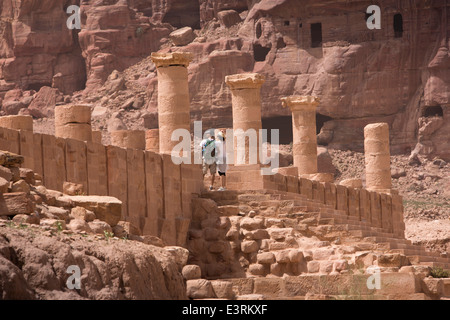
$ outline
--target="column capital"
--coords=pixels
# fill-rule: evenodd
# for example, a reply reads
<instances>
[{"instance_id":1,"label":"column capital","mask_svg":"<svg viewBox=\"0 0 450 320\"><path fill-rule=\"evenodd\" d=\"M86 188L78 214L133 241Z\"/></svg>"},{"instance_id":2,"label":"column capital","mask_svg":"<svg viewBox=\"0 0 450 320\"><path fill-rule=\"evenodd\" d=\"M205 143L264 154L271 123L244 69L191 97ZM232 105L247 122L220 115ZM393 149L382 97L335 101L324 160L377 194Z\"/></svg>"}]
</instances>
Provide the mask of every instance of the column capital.
<instances>
[{"instance_id":1,"label":"column capital","mask_svg":"<svg viewBox=\"0 0 450 320\"><path fill-rule=\"evenodd\" d=\"M243 73L241 74L237 74L226 76L225 79L226 84L230 87L231 90L238 89L245 89L260 88L265 81L265 76L257 73Z\"/></svg>"},{"instance_id":2,"label":"column capital","mask_svg":"<svg viewBox=\"0 0 450 320\"><path fill-rule=\"evenodd\" d=\"M160 67L179 66L188 67L189 63L192 61L193 57L190 52L175 52L163 53L153 52L151 55L151 59L158 69Z\"/></svg>"},{"instance_id":3,"label":"column capital","mask_svg":"<svg viewBox=\"0 0 450 320\"><path fill-rule=\"evenodd\" d=\"M283 108L287 106L291 109L292 112L304 109L306 107L310 107L315 108L319 105L320 101L320 99L316 97L312 96L287 96L289 97L285 97L281 98Z\"/></svg>"}]
</instances>

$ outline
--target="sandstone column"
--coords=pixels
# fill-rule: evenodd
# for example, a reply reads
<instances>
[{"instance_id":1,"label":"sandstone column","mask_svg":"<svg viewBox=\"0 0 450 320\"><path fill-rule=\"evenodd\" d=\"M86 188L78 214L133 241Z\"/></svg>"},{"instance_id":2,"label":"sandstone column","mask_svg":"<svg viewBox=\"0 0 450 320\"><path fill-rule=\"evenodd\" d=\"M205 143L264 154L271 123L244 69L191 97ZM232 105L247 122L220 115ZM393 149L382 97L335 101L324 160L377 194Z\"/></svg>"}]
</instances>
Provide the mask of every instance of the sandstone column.
<instances>
[{"instance_id":1,"label":"sandstone column","mask_svg":"<svg viewBox=\"0 0 450 320\"><path fill-rule=\"evenodd\" d=\"M150 129L145 132L145 135L146 145L145 149L152 152L159 153L159 129Z\"/></svg>"},{"instance_id":2,"label":"sandstone column","mask_svg":"<svg viewBox=\"0 0 450 320\"><path fill-rule=\"evenodd\" d=\"M124 148L129 148L134 149L145 150L145 131L135 130L119 130L110 132L111 140L111 145L112 145Z\"/></svg>"},{"instance_id":3,"label":"sandstone column","mask_svg":"<svg viewBox=\"0 0 450 320\"><path fill-rule=\"evenodd\" d=\"M390 156L389 139L389 127L387 123L376 123L367 125L364 129L365 166L366 176L366 187L368 190L379 191L385 191L390 192L391 186Z\"/></svg>"},{"instance_id":4,"label":"sandstone column","mask_svg":"<svg viewBox=\"0 0 450 320\"><path fill-rule=\"evenodd\" d=\"M22 115L11 115L9 116L4 116L0 117L0 127L17 130L33 131L33 120L32 116Z\"/></svg>"},{"instance_id":5,"label":"sandstone column","mask_svg":"<svg viewBox=\"0 0 450 320\"><path fill-rule=\"evenodd\" d=\"M65 138L67 138L84 141L92 141L91 114L91 107L87 105L61 105L55 107L55 136Z\"/></svg>"},{"instance_id":6,"label":"sandstone column","mask_svg":"<svg viewBox=\"0 0 450 320\"><path fill-rule=\"evenodd\" d=\"M232 98L233 129L234 139L234 165L251 164L259 164L259 130L262 129L261 112L261 104L260 89L265 80L265 76L255 73L245 73L226 76L225 81L231 90ZM250 154L249 142L250 138L245 136L245 132L250 129L254 129L256 133L256 149L254 149L255 154ZM237 143L238 139L245 142L240 148ZM256 158L256 163L249 163L252 156ZM239 133L239 129L243 130L243 133ZM239 155L243 156L238 159Z\"/></svg>"},{"instance_id":7,"label":"sandstone column","mask_svg":"<svg viewBox=\"0 0 450 320\"><path fill-rule=\"evenodd\" d=\"M159 131L159 153L170 154L172 150L180 141L171 141L171 137L174 130L179 129L185 129L190 131L190 105L187 68L192 58L191 53L176 52L171 53L152 53L151 57L157 68L158 82L158 109Z\"/></svg>"},{"instance_id":8,"label":"sandstone column","mask_svg":"<svg viewBox=\"0 0 450 320\"><path fill-rule=\"evenodd\" d=\"M312 96L291 96L282 98L282 103L283 107L288 106L292 112L293 134L293 157L294 167L298 167L298 175L307 174L314 174L318 172L317 161L317 146L316 123L316 108L319 103L319 99Z\"/></svg>"}]
</instances>

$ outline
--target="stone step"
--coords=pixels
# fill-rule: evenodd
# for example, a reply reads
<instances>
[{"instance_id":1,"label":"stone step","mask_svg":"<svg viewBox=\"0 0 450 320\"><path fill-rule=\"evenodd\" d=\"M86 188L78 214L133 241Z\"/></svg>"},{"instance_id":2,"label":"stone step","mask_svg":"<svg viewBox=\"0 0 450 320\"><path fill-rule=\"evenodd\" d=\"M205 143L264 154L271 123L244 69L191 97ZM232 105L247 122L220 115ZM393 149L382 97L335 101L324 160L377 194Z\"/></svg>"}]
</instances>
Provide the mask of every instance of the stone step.
<instances>
[{"instance_id":1,"label":"stone step","mask_svg":"<svg viewBox=\"0 0 450 320\"><path fill-rule=\"evenodd\" d=\"M239 214L240 210L238 205L221 205L217 207L217 213L221 216L234 216Z\"/></svg>"},{"instance_id":2,"label":"stone step","mask_svg":"<svg viewBox=\"0 0 450 320\"><path fill-rule=\"evenodd\" d=\"M387 243L385 242L394 243L400 243L407 244L411 245L412 244L410 240L404 239L400 239L391 237L385 238L387 237L368 236L370 237L364 237L364 240L369 242L376 243Z\"/></svg>"},{"instance_id":3,"label":"stone step","mask_svg":"<svg viewBox=\"0 0 450 320\"><path fill-rule=\"evenodd\" d=\"M408 255L407 257L410 259L411 263L412 263L433 262L447 264L449 267L450 265L450 259L446 258L438 257L427 256L421 255Z\"/></svg>"},{"instance_id":4,"label":"stone step","mask_svg":"<svg viewBox=\"0 0 450 320\"><path fill-rule=\"evenodd\" d=\"M439 267L445 269L450 270L450 263L434 262L420 262L419 265L427 266L432 268L435 267Z\"/></svg>"}]
</instances>

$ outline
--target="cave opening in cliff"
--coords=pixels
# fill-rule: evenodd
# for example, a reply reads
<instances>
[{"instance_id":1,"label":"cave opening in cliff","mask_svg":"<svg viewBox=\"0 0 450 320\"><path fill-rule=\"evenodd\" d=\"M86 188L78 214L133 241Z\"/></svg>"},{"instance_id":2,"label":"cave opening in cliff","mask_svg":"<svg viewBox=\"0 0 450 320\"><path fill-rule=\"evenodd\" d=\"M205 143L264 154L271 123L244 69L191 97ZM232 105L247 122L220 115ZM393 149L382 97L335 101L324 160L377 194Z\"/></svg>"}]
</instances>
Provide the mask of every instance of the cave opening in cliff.
<instances>
[{"instance_id":1,"label":"cave opening in cliff","mask_svg":"<svg viewBox=\"0 0 450 320\"><path fill-rule=\"evenodd\" d=\"M253 46L254 56L254 60L257 61L265 61L267 55L270 51L271 48L266 47L262 46L259 44L254 44Z\"/></svg>"},{"instance_id":2,"label":"cave opening in cliff","mask_svg":"<svg viewBox=\"0 0 450 320\"><path fill-rule=\"evenodd\" d=\"M320 131L325 123L326 122L332 120L333 120L333 118L319 113L316 113L316 133L319 134L320 132Z\"/></svg>"},{"instance_id":3,"label":"cave opening in cliff","mask_svg":"<svg viewBox=\"0 0 450 320\"><path fill-rule=\"evenodd\" d=\"M443 117L443 110L441 106L428 106L423 109L422 114L423 117Z\"/></svg>"},{"instance_id":4,"label":"cave opening in cliff","mask_svg":"<svg viewBox=\"0 0 450 320\"><path fill-rule=\"evenodd\" d=\"M28 84L28 85L25 90L33 90L37 92L43 87L52 87L52 84L50 83L44 82L41 82L37 83L32 83Z\"/></svg>"},{"instance_id":5,"label":"cave opening in cliff","mask_svg":"<svg viewBox=\"0 0 450 320\"><path fill-rule=\"evenodd\" d=\"M312 48L321 47L322 45L322 24L320 23L315 23L311 24L311 46Z\"/></svg>"},{"instance_id":6,"label":"cave opening in cliff","mask_svg":"<svg viewBox=\"0 0 450 320\"><path fill-rule=\"evenodd\" d=\"M401 38L403 35L403 19L401 14L398 14L394 15L394 30L395 38Z\"/></svg>"},{"instance_id":7,"label":"cave opening in cliff","mask_svg":"<svg viewBox=\"0 0 450 320\"><path fill-rule=\"evenodd\" d=\"M165 15L161 22L168 23L177 28L180 28L188 26L194 29L200 29L200 10L199 3L196 1L174 0L169 10Z\"/></svg>"},{"instance_id":8,"label":"cave opening in cliff","mask_svg":"<svg viewBox=\"0 0 450 320\"><path fill-rule=\"evenodd\" d=\"M276 116L272 117L262 118L262 128L267 130L267 141L271 144L271 129L279 129L279 144L289 144L293 141L292 120L292 116Z\"/></svg>"}]
</instances>

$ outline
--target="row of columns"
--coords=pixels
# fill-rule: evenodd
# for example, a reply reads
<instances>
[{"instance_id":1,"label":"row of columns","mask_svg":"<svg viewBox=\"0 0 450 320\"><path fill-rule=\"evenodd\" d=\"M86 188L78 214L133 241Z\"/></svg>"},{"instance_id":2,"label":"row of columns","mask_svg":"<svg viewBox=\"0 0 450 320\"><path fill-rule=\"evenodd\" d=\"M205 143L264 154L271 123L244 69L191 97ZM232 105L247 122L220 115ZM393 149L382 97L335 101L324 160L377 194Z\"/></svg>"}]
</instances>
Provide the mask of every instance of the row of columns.
<instances>
[{"instance_id":1,"label":"row of columns","mask_svg":"<svg viewBox=\"0 0 450 320\"><path fill-rule=\"evenodd\" d=\"M193 57L190 53L176 52L178 53L153 53L151 57L157 68L158 78L158 104L160 152L170 154L177 142L171 142L171 133L175 130L181 128L189 130L190 126L190 111L187 68ZM256 73L246 73L226 76L225 81L231 90L234 139L234 163L248 163L251 157L248 137L245 138L245 152L239 152L236 141L241 137L236 133L240 129L244 132L252 128L258 133L262 129L261 112L261 101L260 90L265 80L264 76ZM318 169L317 160L316 111L320 99L310 96L290 96L282 98L282 106L289 107L292 113L293 133L293 153L294 165L299 175L310 175L317 174ZM389 141L389 131L386 123L368 125L364 130L365 142L366 181L367 189L371 190L388 191L391 187ZM260 163L258 148L256 152L257 163ZM238 154L244 155L245 159L238 159ZM259 147L259 140L255 143Z\"/></svg>"},{"instance_id":2,"label":"row of columns","mask_svg":"<svg viewBox=\"0 0 450 320\"><path fill-rule=\"evenodd\" d=\"M189 53L175 52L173 53L152 53L151 57L157 68L158 82L158 111L159 129L153 129L146 132L142 131L123 130L111 132L111 144L122 147L149 150L169 155L178 142L171 139L172 132L177 129L183 129L190 130L190 105L187 68L193 56ZM319 104L318 98L310 96L289 96L281 99L283 107L289 107L292 113L293 135L293 153L294 165L299 175L309 175L317 173L316 109ZM237 139L241 138L239 132L243 133L251 129L255 130L257 134L256 149L256 163L260 164L259 155L259 131L262 127L261 114L261 101L260 90L265 80L264 76L256 73L246 73L227 76L224 81L230 87L232 99L234 146L237 146ZM368 124L364 129L365 145L366 187L371 190L388 191L391 187L389 143L389 129L386 123ZM91 127L91 107L82 105L68 105L55 107L55 136L86 141L101 140L101 132L93 134ZM33 125L31 116L8 116L0 118L0 126L32 131ZM234 163L248 163L251 157L248 137L245 137L245 150L234 150ZM238 155L244 155L245 159L237 159Z\"/></svg>"}]
</instances>

